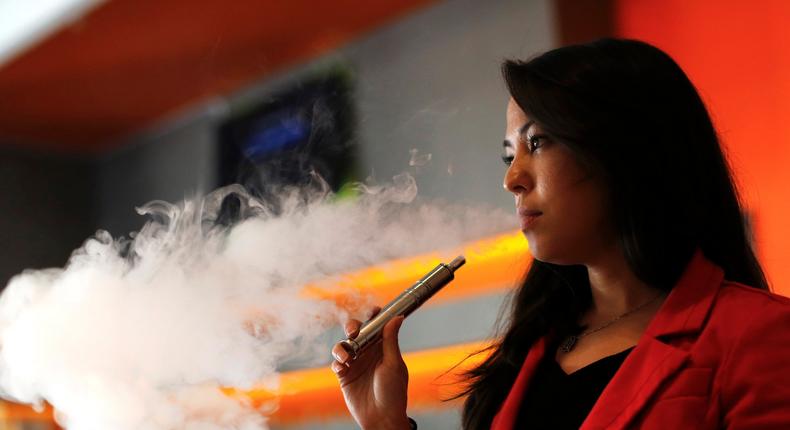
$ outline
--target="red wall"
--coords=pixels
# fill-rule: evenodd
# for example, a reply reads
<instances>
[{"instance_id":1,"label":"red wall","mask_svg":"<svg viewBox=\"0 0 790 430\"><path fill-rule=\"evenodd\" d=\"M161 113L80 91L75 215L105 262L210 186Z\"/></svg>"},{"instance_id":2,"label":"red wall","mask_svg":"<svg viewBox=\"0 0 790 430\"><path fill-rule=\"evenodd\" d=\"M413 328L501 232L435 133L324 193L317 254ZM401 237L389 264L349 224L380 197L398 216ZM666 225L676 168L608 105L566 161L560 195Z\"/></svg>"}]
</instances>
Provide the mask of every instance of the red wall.
<instances>
[{"instance_id":1,"label":"red wall","mask_svg":"<svg viewBox=\"0 0 790 430\"><path fill-rule=\"evenodd\" d=\"M614 7L616 32L619 36L640 39L653 44L669 53L687 73L700 91L710 110L739 182L742 195L753 220L758 252L774 291L790 296L790 176L790 0L763 0L747 2L731 0L617 0Z\"/></svg>"}]
</instances>

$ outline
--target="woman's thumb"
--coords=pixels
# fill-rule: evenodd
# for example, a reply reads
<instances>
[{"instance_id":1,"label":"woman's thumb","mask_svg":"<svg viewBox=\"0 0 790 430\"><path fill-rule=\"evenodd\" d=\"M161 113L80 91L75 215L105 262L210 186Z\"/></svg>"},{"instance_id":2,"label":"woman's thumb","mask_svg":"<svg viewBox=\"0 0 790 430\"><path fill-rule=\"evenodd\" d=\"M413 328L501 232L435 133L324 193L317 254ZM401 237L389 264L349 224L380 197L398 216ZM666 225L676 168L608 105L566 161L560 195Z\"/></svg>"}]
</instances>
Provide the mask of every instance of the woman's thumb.
<instances>
[{"instance_id":1,"label":"woman's thumb","mask_svg":"<svg viewBox=\"0 0 790 430\"><path fill-rule=\"evenodd\" d=\"M384 361L395 360L400 361L402 360L398 340L398 336L399 330L405 318L404 316L399 316L389 321L385 326L382 334L383 338L382 340L383 356Z\"/></svg>"}]
</instances>

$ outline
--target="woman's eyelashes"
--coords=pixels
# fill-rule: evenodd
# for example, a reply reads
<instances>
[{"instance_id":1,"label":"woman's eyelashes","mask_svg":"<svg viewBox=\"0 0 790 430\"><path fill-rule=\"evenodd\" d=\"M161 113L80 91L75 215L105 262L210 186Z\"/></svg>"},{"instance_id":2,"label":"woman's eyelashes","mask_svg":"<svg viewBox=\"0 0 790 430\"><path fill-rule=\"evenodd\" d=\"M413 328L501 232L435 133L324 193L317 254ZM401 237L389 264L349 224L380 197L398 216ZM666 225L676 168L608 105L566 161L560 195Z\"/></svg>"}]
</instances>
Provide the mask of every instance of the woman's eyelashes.
<instances>
[{"instance_id":1,"label":"woman's eyelashes","mask_svg":"<svg viewBox=\"0 0 790 430\"><path fill-rule=\"evenodd\" d=\"M543 134L536 134L524 139L523 142L524 146L530 154L533 154L546 145L549 140L548 136ZM500 157L506 166L510 166L513 162L515 158L515 151L511 145L506 144L504 152Z\"/></svg>"},{"instance_id":2,"label":"woman's eyelashes","mask_svg":"<svg viewBox=\"0 0 790 430\"><path fill-rule=\"evenodd\" d=\"M509 167L513 163L515 156L515 149L513 143L505 139L503 150L503 154L501 156L502 161Z\"/></svg>"},{"instance_id":3,"label":"woman's eyelashes","mask_svg":"<svg viewBox=\"0 0 790 430\"><path fill-rule=\"evenodd\" d=\"M545 145L548 136L541 134L537 134L530 136L528 136L525 144L530 153L534 153Z\"/></svg>"}]
</instances>

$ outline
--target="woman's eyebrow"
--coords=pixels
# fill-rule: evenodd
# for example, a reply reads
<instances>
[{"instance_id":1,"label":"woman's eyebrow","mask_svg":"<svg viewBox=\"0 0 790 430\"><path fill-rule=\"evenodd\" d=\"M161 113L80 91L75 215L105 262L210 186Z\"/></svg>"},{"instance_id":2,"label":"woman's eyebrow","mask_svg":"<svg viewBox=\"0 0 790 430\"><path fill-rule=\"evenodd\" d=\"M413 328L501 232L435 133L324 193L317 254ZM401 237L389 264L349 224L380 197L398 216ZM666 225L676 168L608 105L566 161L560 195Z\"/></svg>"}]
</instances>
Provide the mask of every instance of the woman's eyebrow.
<instances>
[{"instance_id":1,"label":"woman's eyebrow","mask_svg":"<svg viewBox=\"0 0 790 430\"><path fill-rule=\"evenodd\" d=\"M522 135L528 131L531 126L535 124L536 123L532 120L531 120L526 123L520 128L519 127L518 134L521 135Z\"/></svg>"},{"instance_id":2,"label":"woman's eyebrow","mask_svg":"<svg viewBox=\"0 0 790 430\"><path fill-rule=\"evenodd\" d=\"M518 131L518 135L521 136L527 132L531 126L535 124L534 120L530 120L522 126L520 127ZM503 142L503 146L507 148L508 147L515 147L515 144L511 141L509 139L505 139Z\"/></svg>"}]
</instances>

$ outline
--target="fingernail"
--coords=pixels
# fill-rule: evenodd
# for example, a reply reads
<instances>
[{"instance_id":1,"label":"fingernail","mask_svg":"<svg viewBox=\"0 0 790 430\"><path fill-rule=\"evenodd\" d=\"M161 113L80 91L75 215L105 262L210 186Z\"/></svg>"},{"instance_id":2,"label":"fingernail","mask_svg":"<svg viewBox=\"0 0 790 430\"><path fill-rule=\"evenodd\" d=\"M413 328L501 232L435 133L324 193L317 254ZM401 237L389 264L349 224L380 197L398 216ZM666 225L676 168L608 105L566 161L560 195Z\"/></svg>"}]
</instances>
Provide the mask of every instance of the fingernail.
<instances>
[{"instance_id":1,"label":"fingernail","mask_svg":"<svg viewBox=\"0 0 790 430\"><path fill-rule=\"evenodd\" d=\"M348 354L344 351L340 351L334 354L336 360L341 363L345 364L345 363L348 358Z\"/></svg>"}]
</instances>

